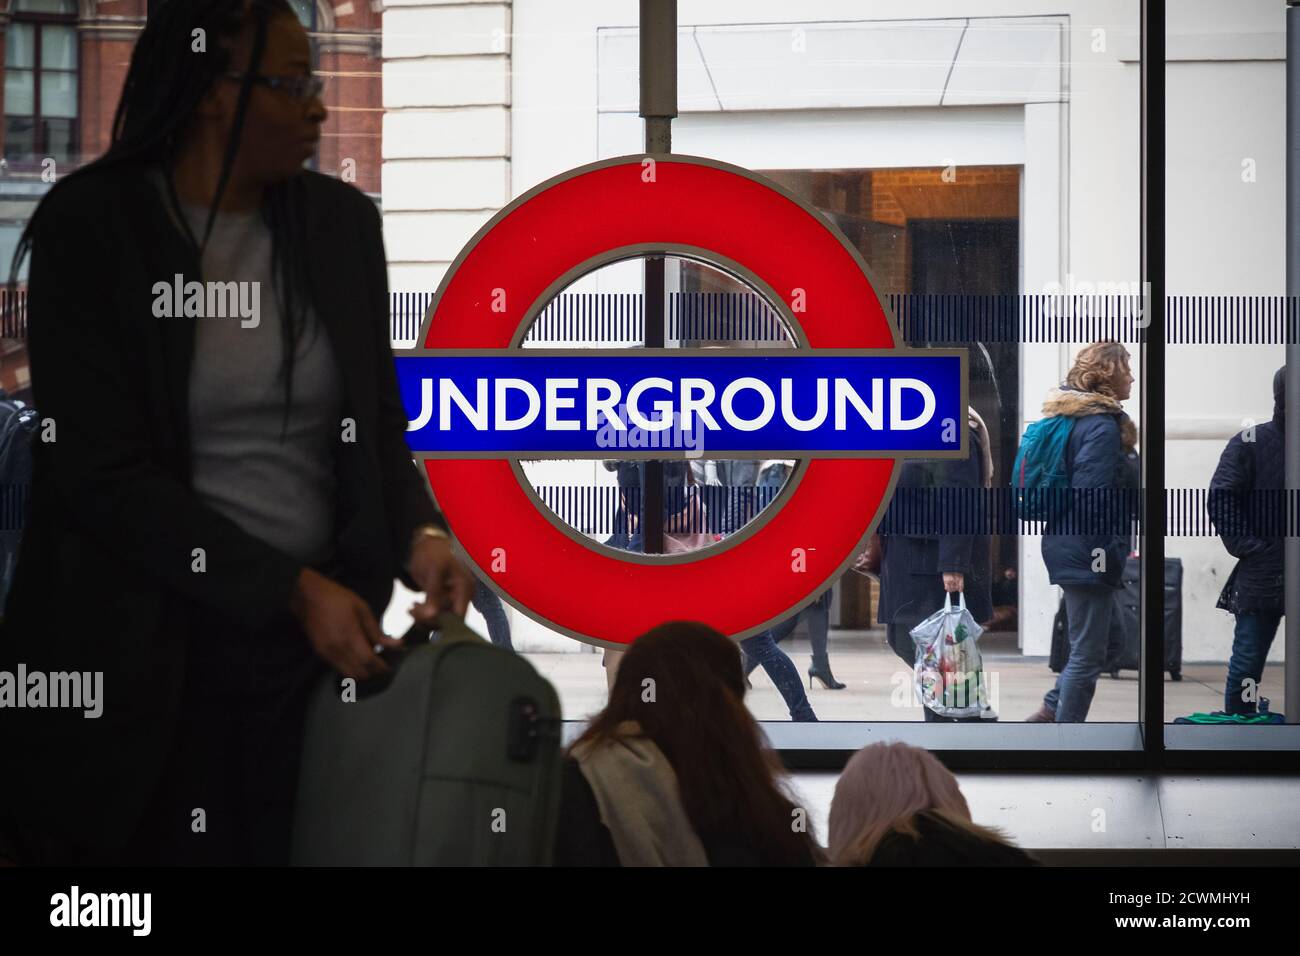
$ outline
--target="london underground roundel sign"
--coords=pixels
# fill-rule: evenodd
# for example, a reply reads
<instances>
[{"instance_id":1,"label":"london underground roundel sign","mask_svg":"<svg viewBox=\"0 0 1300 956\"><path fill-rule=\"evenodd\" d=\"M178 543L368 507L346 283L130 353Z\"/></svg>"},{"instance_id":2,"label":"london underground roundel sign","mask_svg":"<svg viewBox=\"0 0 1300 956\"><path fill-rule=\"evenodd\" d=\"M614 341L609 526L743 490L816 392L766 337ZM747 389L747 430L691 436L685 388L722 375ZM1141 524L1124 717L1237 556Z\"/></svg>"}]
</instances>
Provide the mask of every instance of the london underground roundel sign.
<instances>
[{"instance_id":1,"label":"london underground roundel sign","mask_svg":"<svg viewBox=\"0 0 1300 956\"><path fill-rule=\"evenodd\" d=\"M594 644L622 645L667 619L695 619L741 639L759 632L812 601L858 555L892 492L898 458L966 457L966 356L964 350L905 350L858 252L816 212L770 181L738 167L680 154L636 154L578 167L538 186L507 205L475 235L445 276L424 320L418 347L396 353L398 382L409 422L407 438L456 541L478 575L520 610L557 631ZM621 552L574 533L541 505L517 466L520 459L635 458L796 458L802 463L768 509L735 534L698 552L665 556ZM774 350L610 349L522 349L524 334L547 303L575 279L609 262L654 254L693 258L733 273L761 294L789 326L797 348ZM612 411L622 406L635 427L695 434L697 441L664 442L653 451L612 450L598 441L600 429L625 425Z\"/></svg>"}]
</instances>

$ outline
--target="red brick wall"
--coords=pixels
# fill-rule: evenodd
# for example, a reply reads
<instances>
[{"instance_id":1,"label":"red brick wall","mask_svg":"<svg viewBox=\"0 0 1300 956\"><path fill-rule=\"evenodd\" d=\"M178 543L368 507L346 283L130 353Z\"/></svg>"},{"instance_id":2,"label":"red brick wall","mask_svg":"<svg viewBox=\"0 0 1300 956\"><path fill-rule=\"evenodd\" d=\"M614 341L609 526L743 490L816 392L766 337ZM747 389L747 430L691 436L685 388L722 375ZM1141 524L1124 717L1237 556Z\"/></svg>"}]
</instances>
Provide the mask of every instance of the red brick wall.
<instances>
[{"instance_id":1,"label":"red brick wall","mask_svg":"<svg viewBox=\"0 0 1300 956\"><path fill-rule=\"evenodd\" d=\"M375 194L380 190L382 115L381 65L377 42L373 43L374 55L333 49L330 35L317 37L322 49L318 70L329 76L325 98L330 114L326 121L319 160L321 172L339 176L344 157L356 160L357 186ZM103 154L110 142L113 120L136 40L90 30L81 31L79 53L79 126L82 162ZM369 0L353 0L353 12L336 18L333 32L378 38L383 14L372 10ZM138 18L136 30L143 27L147 0L117 0L102 8L104 15L129 18L122 28L132 29L130 18ZM4 45L0 42L0 69L4 59ZM0 0L0 9L7 9L11 0Z\"/></svg>"},{"instance_id":2,"label":"red brick wall","mask_svg":"<svg viewBox=\"0 0 1300 956\"><path fill-rule=\"evenodd\" d=\"M1018 218L1019 166L959 166L954 169L948 182L943 179L944 167L919 169L915 168L879 170L872 172L872 219L901 226L910 218Z\"/></svg>"},{"instance_id":3,"label":"red brick wall","mask_svg":"<svg viewBox=\"0 0 1300 956\"><path fill-rule=\"evenodd\" d=\"M380 190L382 120L380 62L375 58L363 54L347 52L321 52L319 72L328 75L325 93L325 104L329 112L323 128L319 157L320 172L340 176L343 160L355 160L355 185L364 191L377 194Z\"/></svg>"}]
</instances>

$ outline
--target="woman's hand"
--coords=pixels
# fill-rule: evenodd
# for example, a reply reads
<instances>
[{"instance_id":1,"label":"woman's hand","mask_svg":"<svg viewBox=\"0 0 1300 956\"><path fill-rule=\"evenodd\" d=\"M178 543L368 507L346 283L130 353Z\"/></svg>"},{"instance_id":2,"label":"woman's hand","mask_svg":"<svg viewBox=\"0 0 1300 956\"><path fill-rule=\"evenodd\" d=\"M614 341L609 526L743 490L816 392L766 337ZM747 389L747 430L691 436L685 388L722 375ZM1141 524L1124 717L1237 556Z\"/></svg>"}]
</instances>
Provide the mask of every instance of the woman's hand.
<instances>
[{"instance_id":1,"label":"woman's hand","mask_svg":"<svg viewBox=\"0 0 1300 956\"><path fill-rule=\"evenodd\" d=\"M474 577L452 554L449 538L419 535L413 544L407 566L409 574L425 594L425 601L411 606L412 617L424 624L432 624L442 609L448 608L459 617L463 617L467 611L476 583Z\"/></svg>"},{"instance_id":2,"label":"woman's hand","mask_svg":"<svg viewBox=\"0 0 1300 956\"><path fill-rule=\"evenodd\" d=\"M384 635L369 606L354 592L310 568L301 570L289 607L300 623L316 653L342 675L358 680L364 680L389 671L389 666L376 654L375 647L401 647L401 641Z\"/></svg>"},{"instance_id":3,"label":"woman's hand","mask_svg":"<svg viewBox=\"0 0 1300 956\"><path fill-rule=\"evenodd\" d=\"M944 572L942 576L945 591L953 593L964 591L964 575L959 572Z\"/></svg>"}]
</instances>

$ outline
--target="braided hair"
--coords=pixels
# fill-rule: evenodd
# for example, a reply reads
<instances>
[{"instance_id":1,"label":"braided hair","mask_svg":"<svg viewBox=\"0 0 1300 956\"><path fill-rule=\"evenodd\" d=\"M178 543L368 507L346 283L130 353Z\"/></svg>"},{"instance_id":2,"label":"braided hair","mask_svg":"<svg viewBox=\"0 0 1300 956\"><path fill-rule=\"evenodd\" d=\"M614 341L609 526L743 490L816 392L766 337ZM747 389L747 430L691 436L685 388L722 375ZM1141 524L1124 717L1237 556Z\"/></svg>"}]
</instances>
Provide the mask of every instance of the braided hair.
<instances>
[{"instance_id":1,"label":"braided hair","mask_svg":"<svg viewBox=\"0 0 1300 956\"><path fill-rule=\"evenodd\" d=\"M102 156L61 177L47 195L53 194L64 182L109 166L161 164L178 220L184 225L171 174L172 162L197 106L215 82L231 70L232 45L252 20L253 39L248 66L241 79L235 115L202 238L187 237L201 257L210 234L239 146L253 84L265 49L269 20L278 15L296 16L287 0L168 0L152 13L136 43L114 117L109 147ZM305 325L312 292L308 278L301 177L268 185L261 212L272 236L272 273L281 302L283 352L279 376L284 386L283 441L289 411L295 353ZM32 234L45 206L41 202L25 226L14 253L1 312L9 328L10 312L15 310L17 274L32 245ZM206 37L204 54L185 56L196 35Z\"/></svg>"}]
</instances>

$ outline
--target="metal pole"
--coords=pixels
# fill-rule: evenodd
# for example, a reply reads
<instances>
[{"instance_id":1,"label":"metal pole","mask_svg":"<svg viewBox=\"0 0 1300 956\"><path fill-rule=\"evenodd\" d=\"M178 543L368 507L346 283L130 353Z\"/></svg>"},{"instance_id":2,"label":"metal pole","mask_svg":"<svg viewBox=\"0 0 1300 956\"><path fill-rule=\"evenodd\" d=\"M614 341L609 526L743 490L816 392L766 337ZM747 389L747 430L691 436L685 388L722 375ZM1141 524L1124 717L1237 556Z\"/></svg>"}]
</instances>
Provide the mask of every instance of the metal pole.
<instances>
[{"instance_id":1,"label":"metal pole","mask_svg":"<svg viewBox=\"0 0 1300 956\"><path fill-rule=\"evenodd\" d=\"M1285 639L1284 691L1287 723L1300 723L1300 537L1295 526L1297 515L1296 504L1300 494L1300 343L1296 304L1300 291L1300 8L1300 0L1287 0L1287 57L1286 142L1287 146L1286 191L1286 291L1288 298L1288 339L1286 347L1285 482L1288 501L1284 543Z\"/></svg>"},{"instance_id":2,"label":"metal pole","mask_svg":"<svg viewBox=\"0 0 1300 956\"><path fill-rule=\"evenodd\" d=\"M1165 458L1164 454L1165 390L1164 306L1165 284L1165 51L1166 22L1164 0L1143 0L1141 14L1140 109L1141 113L1141 230L1140 269L1144 292L1141 338L1141 409L1147 437L1142 444L1142 556L1141 560L1142 628L1139 712L1146 766L1158 770L1163 761L1164 661Z\"/></svg>"},{"instance_id":3,"label":"metal pole","mask_svg":"<svg viewBox=\"0 0 1300 956\"><path fill-rule=\"evenodd\" d=\"M677 114L677 0L640 0L639 72L640 86L640 114L645 124L645 151L650 154L671 152L671 121ZM645 465L642 502L643 549L645 553L661 554L664 550L664 496L663 465L661 461L647 461ZM665 344L665 260L663 256L648 256L644 268L644 345L648 348L662 348Z\"/></svg>"}]
</instances>

